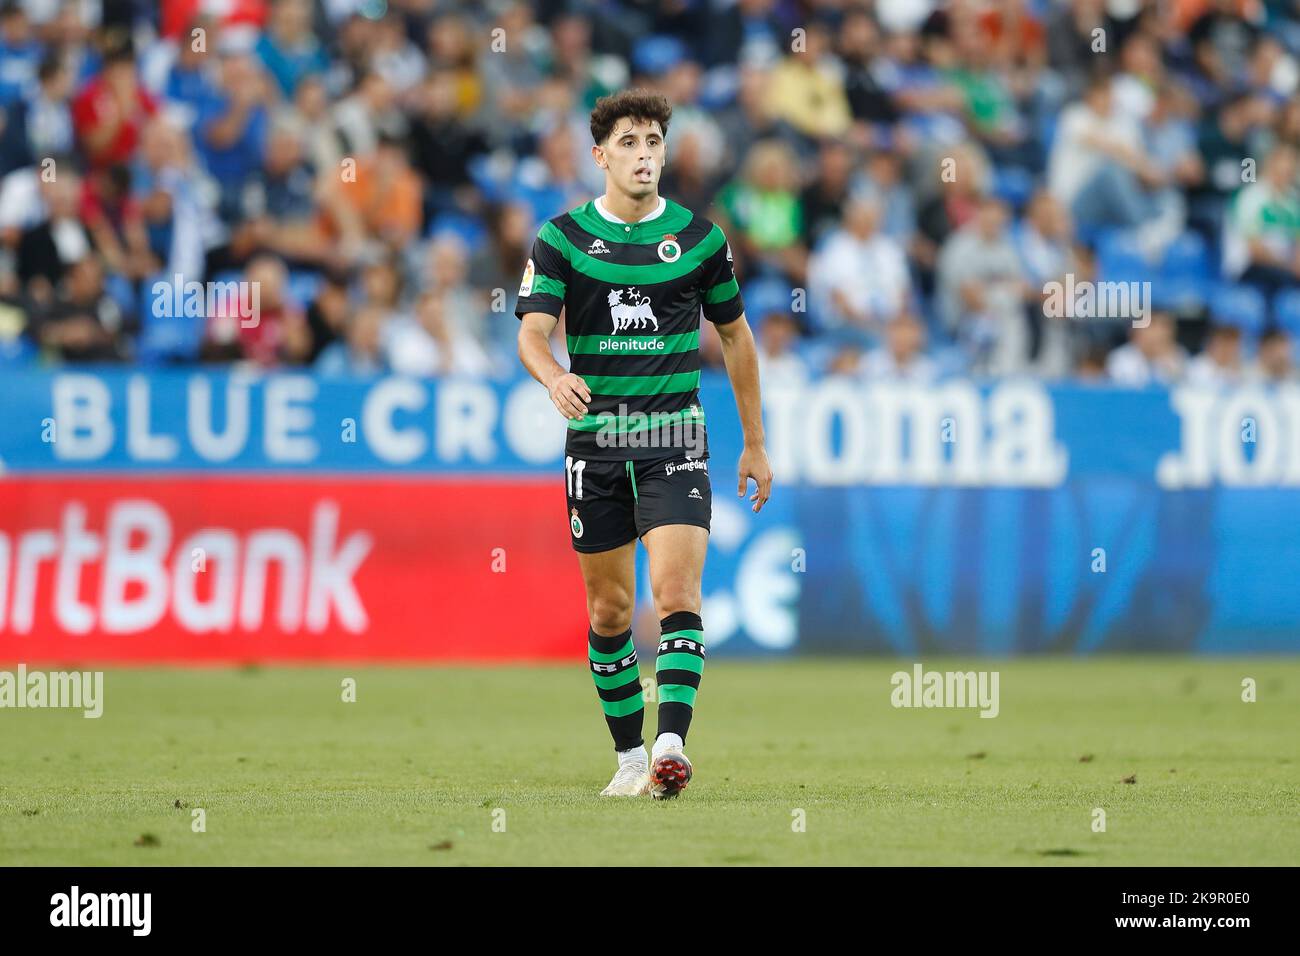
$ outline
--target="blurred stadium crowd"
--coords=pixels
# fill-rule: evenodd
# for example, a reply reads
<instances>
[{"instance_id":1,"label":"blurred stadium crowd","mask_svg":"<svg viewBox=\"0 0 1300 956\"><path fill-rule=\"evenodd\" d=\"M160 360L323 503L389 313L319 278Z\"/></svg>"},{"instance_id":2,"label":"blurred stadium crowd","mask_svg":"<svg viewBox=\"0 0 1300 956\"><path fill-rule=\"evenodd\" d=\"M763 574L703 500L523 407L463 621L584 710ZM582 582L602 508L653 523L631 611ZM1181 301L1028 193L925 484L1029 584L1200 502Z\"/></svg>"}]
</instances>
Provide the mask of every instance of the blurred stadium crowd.
<instances>
[{"instance_id":1,"label":"blurred stadium crowd","mask_svg":"<svg viewBox=\"0 0 1300 956\"><path fill-rule=\"evenodd\" d=\"M0 22L0 359L11 367L65 361L156 363L242 362L261 367L313 367L323 374L516 375L514 297L538 225L604 191L591 159L587 114L597 97L632 84L661 88L674 105L662 192L726 228L768 380L834 373L922 382L951 374L1109 380L1126 385L1292 379L1300 289L1300 2L1288 0L551 0L460 3L425 0L3 0ZM1150 282L1152 321L1064 316L1044 306L1046 287L1070 282ZM258 283L260 320L250 328L226 307L178 315L155 284L184 281ZM720 365L720 351L705 322L704 360Z\"/></svg>"}]
</instances>

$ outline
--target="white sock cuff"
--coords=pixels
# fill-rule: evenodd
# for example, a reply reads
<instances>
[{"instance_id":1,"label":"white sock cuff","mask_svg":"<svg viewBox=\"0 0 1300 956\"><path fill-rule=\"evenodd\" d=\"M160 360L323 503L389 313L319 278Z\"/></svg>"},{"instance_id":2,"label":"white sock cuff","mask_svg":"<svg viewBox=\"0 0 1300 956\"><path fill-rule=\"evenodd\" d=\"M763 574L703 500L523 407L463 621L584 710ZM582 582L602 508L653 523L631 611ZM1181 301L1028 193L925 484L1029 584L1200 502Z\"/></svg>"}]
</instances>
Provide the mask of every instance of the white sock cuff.
<instances>
[{"instance_id":1,"label":"white sock cuff","mask_svg":"<svg viewBox=\"0 0 1300 956\"><path fill-rule=\"evenodd\" d=\"M685 745L682 739L677 733L663 733L657 738L654 744L653 750L657 754L671 748L681 749Z\"/></svg>"},{"instance_id":2,"label":"white sock cuff","mask_svg":"<svg viewBox=\"0 0 1300 956\"><path fill-rule=\"evenodd\" d=\"M637 764L644 764L648 763L648 757L644 745L624 751L616 751L620 768L630 763Z\"/></svg>"}]
</instances>

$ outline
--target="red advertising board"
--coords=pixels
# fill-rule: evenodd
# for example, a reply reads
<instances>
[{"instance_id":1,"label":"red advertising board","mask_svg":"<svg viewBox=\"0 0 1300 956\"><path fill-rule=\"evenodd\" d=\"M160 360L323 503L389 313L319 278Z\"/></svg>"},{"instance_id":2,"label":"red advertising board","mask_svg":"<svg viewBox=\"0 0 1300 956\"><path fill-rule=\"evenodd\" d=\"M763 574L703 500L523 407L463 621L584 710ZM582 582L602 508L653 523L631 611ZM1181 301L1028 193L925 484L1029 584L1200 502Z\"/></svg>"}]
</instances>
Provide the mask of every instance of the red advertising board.
<instances>
[{"instance_id":1,"label":"red advertising board","mask_svg":"<svg viewBox=\"0 0 1300 956\"><path fill-rule=\"evenodd\" d=\"M45 662L509 661L584 658L587 625L581 580L568 537L561 490L551 481L481 478L132 477L128 478L0 478L0 661Z\"/></svg>"}]
</instances>

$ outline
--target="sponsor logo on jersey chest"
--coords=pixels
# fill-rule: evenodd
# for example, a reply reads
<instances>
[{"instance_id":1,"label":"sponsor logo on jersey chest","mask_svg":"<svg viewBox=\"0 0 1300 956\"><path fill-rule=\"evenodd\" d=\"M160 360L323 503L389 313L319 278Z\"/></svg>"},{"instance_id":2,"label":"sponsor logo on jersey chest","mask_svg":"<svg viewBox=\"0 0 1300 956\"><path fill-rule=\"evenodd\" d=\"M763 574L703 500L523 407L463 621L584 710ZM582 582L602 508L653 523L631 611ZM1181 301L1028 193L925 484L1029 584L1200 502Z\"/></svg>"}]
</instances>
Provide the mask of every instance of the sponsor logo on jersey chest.
<instances>
[{"instance_id":1,"label":"sponsor logo on jersey chest","mask_svg":"<svg viewBox=\"0 0 1300 956\"><path fill-rule=\"evenodd\" d=\"M610 308L613 333L617 333L631 329L640 330L651 328L657 332L659 328L658 321L651 308L649 296L643 295L633 286L626 289L612 289L608 295L607 301Z\"/></svg>"}]
</instances>

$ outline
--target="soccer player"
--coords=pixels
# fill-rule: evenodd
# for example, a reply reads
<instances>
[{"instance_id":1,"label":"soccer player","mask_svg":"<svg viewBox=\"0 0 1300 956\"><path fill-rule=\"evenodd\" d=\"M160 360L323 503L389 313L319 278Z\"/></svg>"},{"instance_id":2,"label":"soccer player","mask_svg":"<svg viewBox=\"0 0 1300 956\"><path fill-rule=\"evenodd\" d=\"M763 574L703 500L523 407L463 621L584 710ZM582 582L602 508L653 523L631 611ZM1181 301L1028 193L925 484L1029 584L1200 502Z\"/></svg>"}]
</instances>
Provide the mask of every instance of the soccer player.
<instances>
[{"instance_id":1,"label":"soccer player","mask_svg":"<svg viewBox=\"0 0 1300 956\"><path fill-rule=\"evenodd\" d=\"M605 172L605 195L550 220L542 226L523 275L517 306L520 359L568 421L565 472L568 524L586 588L590 668L616 750L619 768L601 795L676 797L692 777L692 765L683 752L706 656L701 609L701 581L712 512L704 411L699 402L701 312L717 329L743 429L744 449L739 461L739 497L755 482L752 510L757 513L769 499L772 477L764 444L756 350L734 275L730 247L720 227L658 194L671 108L664 96L645 90L630 90L599 100L590 116L593 161ZM651 755L644 750L642 690L631 630L635 588L635 546L640 537L648 553L652 594L662 628L657 654L658 728ZM564 312L570 370L555 362L548 339Z\"/></svg>"}]
</instances>

